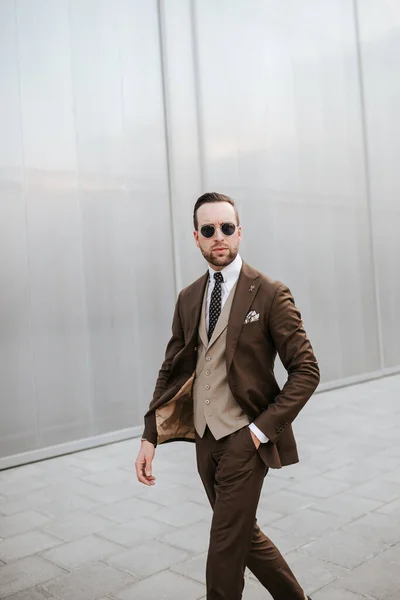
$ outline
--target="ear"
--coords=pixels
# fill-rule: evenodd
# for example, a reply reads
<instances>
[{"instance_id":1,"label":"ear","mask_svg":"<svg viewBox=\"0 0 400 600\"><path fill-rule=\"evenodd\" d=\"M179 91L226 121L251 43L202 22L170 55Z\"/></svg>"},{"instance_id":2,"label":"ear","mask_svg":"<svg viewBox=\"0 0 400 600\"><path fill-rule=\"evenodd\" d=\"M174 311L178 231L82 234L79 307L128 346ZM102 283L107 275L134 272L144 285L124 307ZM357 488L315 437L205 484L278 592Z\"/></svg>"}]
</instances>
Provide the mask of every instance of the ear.
<instances>
[{"instance_id":1,"label":"ear","mask_svg":"<svg viewBox=\"0 0 400 600\"><path fill-rule=\"evenodd\" d=\"M197 247L200 247L199 240L199 235L197 231L193 231L193 234Z\"/></svg>"},{"instance_id":2,"label":"ear","mask_svg":"<svg viewBox=\"0 0 400 600\"><path fill-rule=\"evenodd\" d=\"M240 226L239 225L237 230L238 234L238 240L241 241L242 237L242 227Z\"/></svg>"}]
</instances>

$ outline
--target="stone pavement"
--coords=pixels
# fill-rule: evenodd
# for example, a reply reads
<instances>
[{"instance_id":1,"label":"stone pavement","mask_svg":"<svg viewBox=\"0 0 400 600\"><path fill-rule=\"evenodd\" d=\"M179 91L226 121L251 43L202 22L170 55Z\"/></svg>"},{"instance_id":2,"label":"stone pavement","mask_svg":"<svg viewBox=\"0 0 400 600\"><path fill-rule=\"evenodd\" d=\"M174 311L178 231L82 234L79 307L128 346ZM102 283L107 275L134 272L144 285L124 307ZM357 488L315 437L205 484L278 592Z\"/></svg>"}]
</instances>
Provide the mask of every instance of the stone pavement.
<instances>
[{"instance_id":1,"label":"stone pavement","mask_svg":"<svg viewBox=\"0 0 400 600\"><path fill-rule=\"evenodd\" d=\"M194 445L185 443L173 443L157 449L155 467L157 486L148 489L135 481L134 464L140 441L135 439L0 472L0 598L11 600L196 600L205 598L204 567L211 513L195 469ZM304 587L314 600L400 600L400 375L315 395L294 423L301 457L301 464L269 473L266 479L258 515L260 525L282 551ZM248 573L243 600L268 600L269 595Z\"/></svg>"}]
</instances>

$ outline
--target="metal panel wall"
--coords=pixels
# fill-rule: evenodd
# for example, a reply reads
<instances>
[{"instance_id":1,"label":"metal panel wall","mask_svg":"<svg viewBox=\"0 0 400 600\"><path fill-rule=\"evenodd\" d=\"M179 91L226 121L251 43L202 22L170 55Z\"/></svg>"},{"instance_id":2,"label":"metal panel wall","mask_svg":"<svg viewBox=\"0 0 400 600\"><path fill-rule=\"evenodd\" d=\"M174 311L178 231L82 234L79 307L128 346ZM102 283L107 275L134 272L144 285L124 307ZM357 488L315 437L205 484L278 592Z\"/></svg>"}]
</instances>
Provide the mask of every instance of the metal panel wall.
<instances>
[{"instance_id":1,"label":"metal panel wall","mask_svg":"<svg viewBox=\"0 0 400 600\"><path fill-rule=\"evenodd\" d=\"M127 436L139 430L169 334L175 293L206 269L192 238L192 210L194 199L210 188L236 197L244 226L243 258L264 272L287 283L295 295L320 362L324 385L337 385L400 367L399 327L396 316L400 293L396 266L399 253L399 179L395 161L400 149L399 115L400 85L396 59L400 51L398 7L392 1L305 0L233 0L2 0L0 12L0 467Z\"/></svg>"},{"instance_id":2,"label":"metal panel wall","mask_svg":"<svg viewBox=\"0 0 400 600\"><path fill-rule=\"evenodd\" d=\"M169 331L175 295L165 135L157 2L94 0L83 3L76 0L6 0L0 4L1 83L1 130L7 133L0 136L1 209L1 319L0 370L1 381L0 458L140 425L150 394Z\"/></svg>"}]
</instances>

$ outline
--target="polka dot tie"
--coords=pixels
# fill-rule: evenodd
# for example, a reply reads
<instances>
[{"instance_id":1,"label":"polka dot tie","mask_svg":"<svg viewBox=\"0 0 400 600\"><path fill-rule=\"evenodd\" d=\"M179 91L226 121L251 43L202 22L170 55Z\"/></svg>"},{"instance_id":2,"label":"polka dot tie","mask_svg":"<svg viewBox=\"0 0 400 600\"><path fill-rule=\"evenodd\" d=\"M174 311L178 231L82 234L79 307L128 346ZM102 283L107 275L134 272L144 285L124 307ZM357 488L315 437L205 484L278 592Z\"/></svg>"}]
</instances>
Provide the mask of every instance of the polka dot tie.
<instances>
[{"instance_id":1,"label":"polka dot tie","mask_svg":"<svg viewBox=\"0 0 400 600\"><path fill-rule=\"evenodd\" d=\"M224 280L223 275L219 272L214 273L214 278L215 282L211 297L209 312L209 319L208 340L210 340L214 331L216 325L221 312L222 298L222 284Z\"/></svg>"}]
</instances>

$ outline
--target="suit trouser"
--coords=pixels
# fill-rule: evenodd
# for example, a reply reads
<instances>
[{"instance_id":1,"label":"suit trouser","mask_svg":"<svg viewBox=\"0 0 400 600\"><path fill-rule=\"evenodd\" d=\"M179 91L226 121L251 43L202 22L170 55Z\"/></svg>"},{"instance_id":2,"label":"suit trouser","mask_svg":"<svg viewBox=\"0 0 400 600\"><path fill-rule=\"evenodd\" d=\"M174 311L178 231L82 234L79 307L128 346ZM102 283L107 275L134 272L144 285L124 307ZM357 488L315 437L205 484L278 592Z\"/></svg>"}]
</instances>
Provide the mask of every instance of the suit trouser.
<instances>
[{"instance_id":1,"label":"suit trouser","mask_svg":"<svg viewBox=\"0 0 400 600\"><path fill-rule=\"evenodd\" d=\"M241 600L243 591L245 566L249 568L261 583L270 593L274 600L305 600L304 592L284 559L271 540L265 536L257 525L256 512L264 478L268 470L259 455L247 426L217 441L207 427L202 439L196 433L196 450L198 470L213 511L210 539L206 570L207 600Z\"/></svg>"}]
</instances>

